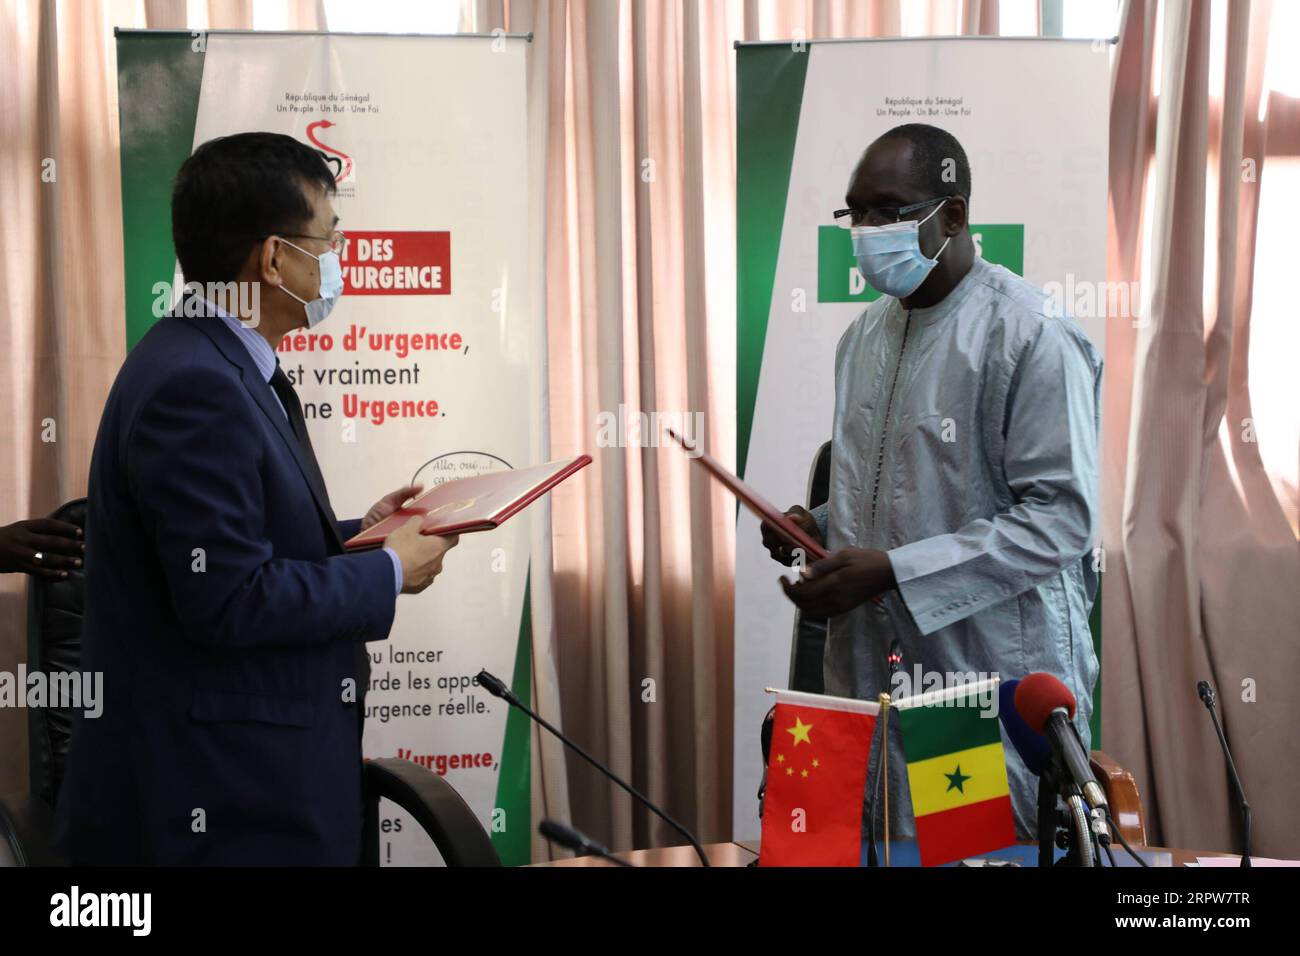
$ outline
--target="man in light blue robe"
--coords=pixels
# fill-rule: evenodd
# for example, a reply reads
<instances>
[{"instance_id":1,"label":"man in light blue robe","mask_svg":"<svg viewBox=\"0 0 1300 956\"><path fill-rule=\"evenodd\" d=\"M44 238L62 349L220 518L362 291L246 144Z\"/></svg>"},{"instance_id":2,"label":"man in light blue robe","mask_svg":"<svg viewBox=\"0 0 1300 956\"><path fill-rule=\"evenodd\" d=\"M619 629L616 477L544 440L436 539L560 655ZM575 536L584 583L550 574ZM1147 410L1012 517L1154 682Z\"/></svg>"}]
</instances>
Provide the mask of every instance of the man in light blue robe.
<instances>
[{"instance_id":1,"label":"man in light blue robe","mask_svg":"<svg viewBox=\"0 0 1300 956\"><path fill-rule=\"evenodd\" d=\"M1094 347L1073 319L1054 317L1043 292L1007 270L980 258L969 230L970 167L957 140L935 127L913 124L889 131L869 147L852 176L846 200L859 267L882 295L850 326L837 346L829 502L812 514L798 507L789 513L824 542L832 556L809 567L785 592L807 614L830 618L824 660L825 693L866 699L932 689L912 686L918 672L950 684L986 674L1006 681L1046 670L1066 683L1078 702L1075 724L1086 749L1097 665L1088 619L1098 584L1093 549L1098 527L1098 443L1101 361ZM1036 835L1037 782L1003 735L1017 834L1028 839ZM914 830L901 735L890 721L890 836L908 837ZM791 553L765 528L765 540L775 556L789 564ZM874 745L869 779L875 781L881 748ZM891 670L890 653L902 657Z\"/></svg>"}]
</instances>

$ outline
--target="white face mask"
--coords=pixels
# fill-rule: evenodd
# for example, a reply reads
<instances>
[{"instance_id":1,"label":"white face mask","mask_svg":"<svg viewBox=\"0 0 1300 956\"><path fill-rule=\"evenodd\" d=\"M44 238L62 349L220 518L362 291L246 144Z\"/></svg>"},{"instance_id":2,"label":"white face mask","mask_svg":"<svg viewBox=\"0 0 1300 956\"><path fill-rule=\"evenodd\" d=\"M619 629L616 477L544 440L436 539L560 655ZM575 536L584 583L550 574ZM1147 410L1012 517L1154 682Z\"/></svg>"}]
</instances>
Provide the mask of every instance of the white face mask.
<instances>
[{"instance_id":1,"label":"white face mask","mask_svg":"<svg viewBox=\"0 0 1300 956\"><path fill-rule=\"evenodd\" d=\"M281 284L280 289L304 305L309 328L315 327L329 315L342 293L344 285L339 254L331 250L317 256L285 239L281 239L285 244L317 260L320 272L319 297L311 301L304 300Z\"/></svg>"},{"instance_id":2,"label":"white face mask","mask_svg":"<svg viewBox=\"0 0 1300 956\"><path fill-rule=\"evenodd\" d=\"M935 215L944 204L946 200L921 221L911 220L874 227L856 226L851 228L853 247L859 270L869 283L883 294L901 298L907 297L919 287L936 264L951 237L947 238L934 259L925 258L919 246L919 227Z\"/></svg>"}]
</instances>

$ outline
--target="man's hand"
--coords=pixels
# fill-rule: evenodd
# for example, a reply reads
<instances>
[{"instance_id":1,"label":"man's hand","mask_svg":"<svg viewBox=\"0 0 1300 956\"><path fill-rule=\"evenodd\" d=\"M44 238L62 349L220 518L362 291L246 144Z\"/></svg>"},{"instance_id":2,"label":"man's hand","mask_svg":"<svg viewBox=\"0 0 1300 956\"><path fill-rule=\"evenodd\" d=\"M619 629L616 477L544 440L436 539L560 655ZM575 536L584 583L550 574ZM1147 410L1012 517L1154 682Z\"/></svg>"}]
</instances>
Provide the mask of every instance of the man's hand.
<instances>
[{"instance_id":1,"label":"man's hand","mask_svg":"<svg viewBox=\"0 0 1300 956\"><path fill-rule=\"evenodd\" d=\"M780 582L787 597L809 616L828 618L847 612L895 586L894 574L888 556L884 551L847 547L806 568L800 580L793 585L781 577Z\"/></svg>"},{"instance_id":2,"label":"man's hand","mask_svg":"<svg viewBox=\"0 0 1300 956\"><path fill-rule=\"evenodd\" d=\"M762 542L773 558L787 567L795 562L794 546L788 543L775 527L765 520L761 524ZM794 506L783 513L788 517L815 541L824 546L815 518L808 510L799 506Z\"/></svg>"},{"instance_id":3,"label":"man's hand","mask_svg":"<svg viewBox=\"0 0 1300 956\"><path fill-rule=\"evenodd\" d=\"M424 487L420 484L413 484L398 489L386 495L374 504L362 519L360 528L364 531L393 514L411 499L420 494Z\"/></svg>"},{"instance_id":4,"label":"man's hand","mask_svg":"<svg viewBox=\"0 0 1300 956\"><path fill-rule=\"evenodd\" d=\"M403 593L411 594L419 593L429 586L442 569L443 556L458 543L458 536L423 535L420 531L424 517L413 517L385 539L384 546L391 549L398 555L403 571Z\"/></svg>"},{"instance_id":5,"label":"man's hand","mask_svg":"<svg viewBox=\"0 0 1300 956\"><path fill-rule=\"evenodd\" d=\"M81 567L84 548L81 529L72 524L48 518L23 520L0 529L0 573L23 572L50 579L59 579L68 577L68 569Z\"/></svg>"}]
</instances>

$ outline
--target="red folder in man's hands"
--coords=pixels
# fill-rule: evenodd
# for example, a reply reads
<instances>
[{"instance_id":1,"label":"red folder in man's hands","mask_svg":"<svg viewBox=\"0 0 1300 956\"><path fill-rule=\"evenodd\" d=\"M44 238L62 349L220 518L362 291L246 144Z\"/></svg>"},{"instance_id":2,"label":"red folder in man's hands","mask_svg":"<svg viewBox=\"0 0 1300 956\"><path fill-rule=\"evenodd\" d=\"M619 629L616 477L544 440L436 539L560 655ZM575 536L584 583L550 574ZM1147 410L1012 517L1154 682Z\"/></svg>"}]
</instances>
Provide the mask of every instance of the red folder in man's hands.
<instances>
[{"instance_id":1,"label":"red folder in man's hands","mask_svg":"<svg viewBox=\"0 0 1300 956\"><path fill-rule=\"evenodd\" d=\"M829 553L789 517L781 512L733 473L726 469L705 451L691 447L679 434L669 429L668 434L692 455L698 456L695 460L737 497L744 505L762 520L770 524L790 545L801 549L813 560L820 560L828 557Z\"/></svg>"},{"instance_id":2,"label":"red folder in man's hands","mask_svg":"<svg viewBox=\"0 0 1300 956\"><path fill-rule=\"evenodd\" d=\"M572 459L555 461L527 468L497 472L443 482L381 521L347 541L344 546L349 552L380 547L388 535L415 517L423 516L425 520L420 533L428 535L450 535L494 529L593 460L585 454Z\"/></svg>"}]
</instances>

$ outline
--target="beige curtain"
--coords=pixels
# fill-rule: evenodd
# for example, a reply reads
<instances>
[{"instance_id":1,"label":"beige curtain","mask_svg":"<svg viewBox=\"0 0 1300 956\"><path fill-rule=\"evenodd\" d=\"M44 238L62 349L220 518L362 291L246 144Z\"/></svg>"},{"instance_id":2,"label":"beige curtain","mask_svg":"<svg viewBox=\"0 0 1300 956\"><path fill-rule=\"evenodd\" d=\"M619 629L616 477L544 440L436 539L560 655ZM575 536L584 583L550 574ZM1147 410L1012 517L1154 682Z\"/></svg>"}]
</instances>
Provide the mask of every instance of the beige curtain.
<instances>
[{"instance_id":1,"label":"beige curtain","mask_svg":"<svg viewBox=\"0 0 1300 956\"><path fill-rule=\"evenodd\" d=\"M288 30L325 30L326 22L323 0L208 0L192 11L193 19L188 18L190 11L186 0L142 0L144 24L151 29L254 29L254 5L262 8L264 13L271 15ZM126 25L115 20L115 25Z\"/></svg>"},{"instance_id":2,"label":"beige curtain","mask_svg":"<svg viewBox=\"0 0 1300 956\"><path fill-rule=\"evenodd\" d=\"M1259 852L1299 853L1282 801L1296 781L1297 596L1296 495L1294 433L1265 428L1265 408L1296 401L1294 386L1266 379L1251 344L1288 321L1287 302L1253 298L1264 167L1295 176L1297 104L1263 84L1269 3L1129 2L1113 74L1110 279L1138 281L1153 291L1145 325L1113 321L1108 330L1105 424L1104 745L1139 777L1157 838L1206 849L1230 845L1229 802L1213 735L1194 693L1197 678L1212 679L1256 814ZM464 28L534 32L529 114L540 150L530 177L532 240L547 257L537 288L548 308L551 448L556 457L594 447L601 413L702 412L706 447L725 462L734 454L734 40L855 36L997 32L997 3L788 0L468 0ZM82 494L99 409L123 354L121 237L113 27L251 27L250 0L210 0L201 23L186 23L185 0L91 3L13 0L0 7L0 179L10 212L0 224L0 288L8 318L0 324L12 450L0 475L5 524ZM603 448L589 472L554 496L554 628L539 627L534 677L539 705L588 746L710 840L730 833L733 504L695 477L671 449ZM680 842L587 769L538 738L538 813L571 819L615 847ZM25 659L22 578L0 577L0 670ZM20 789L26 778L24 712L0 710L0 789ZM324 26L317 0L286 0L291 30ZM1242 159L1254 160L1255 180L1243 181ZM1294 190L1270 194L1294 208Z\"/></svg>"},{"instance_id":3,"label":"beige curtain","mask_svg":"<svg viewBox=\"0 0 1300 956\"><path fill-rule=\"evenodd\" d=\"M112 8L38 0L15 0L0 6L0 191L8 213L0 218L0 291L5 313L0 325L0 398L5 408L7 453L0 468L0 525L47 513L66 500L84 494L91 447L105 396L125 352L122 300L121 228ZM27 658L25 632L26 576L0 575L0 670L11 672ZM26 711L0 708L0 789L23 790L27 780Z\"/></svg>"},{"instance_id":4,"label":"beige curtain","mask_svg":"<svg viewBox=\"0 0 1300 956\"><path fill-rule=\"evenodd\" d=\"M1300 552L1297 546L1296 431L1267 425L1266 406L1300 407L1293 373L1250 347L1251 334L1277 339L1280 326L1294 327L1294 297L1255 298L1257 229L1268 164L1287 165L1289 192L1272 191L1273 202L1296 211L1294 159L1300 147L1294 99L1264 87L1272 5L1267 2L1132 2L1127 4L1116 63L1111 122L1111 281L1137 281L1151 296L1148 310L1138 323L1115 319L1108 323L1103 493L1106 572L1103 576L1103 737L1107 751L1137 774L1155 841L1192 848L1233 849L1236 817L1215 733L1194 688L1200 678L1217 686L1226 732L1255 815L1254 847L1261 854L1300 856L1300 835L1290 805L1300 775L1300 698L1293 686L1300 669Z\"/></svg>"}]
</instances>

